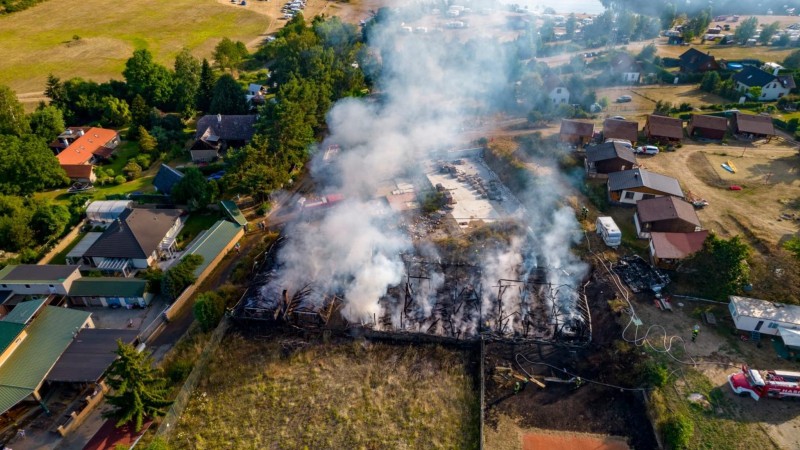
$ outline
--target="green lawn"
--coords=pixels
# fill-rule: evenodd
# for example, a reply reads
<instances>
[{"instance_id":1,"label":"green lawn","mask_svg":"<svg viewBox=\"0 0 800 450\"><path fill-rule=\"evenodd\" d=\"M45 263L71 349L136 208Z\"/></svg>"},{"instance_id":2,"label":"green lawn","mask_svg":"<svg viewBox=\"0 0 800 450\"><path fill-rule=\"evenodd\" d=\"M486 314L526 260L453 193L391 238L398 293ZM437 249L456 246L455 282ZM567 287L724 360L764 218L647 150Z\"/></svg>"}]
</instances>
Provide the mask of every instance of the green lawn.
<instances>
[{"instance_id":1,"label":"green lawn","mask_svg":"<svg viewBox=\"0 0 800 450\"><path fill-rule=\"evenodd\" d=\"M85 237L86 233L81 231L72 242L63 250L55 256L53 258L48 264L61 265L66 264L66 257L69 252Z\"/></svg>"},{"instance_id":2,"label":"green lawn","mask_svg":"<svg viewBox=\"0 0 800 450\"><path fill-rule=\"evenodd\" d=\"M191 214L186 221L177 238L178 246L182 248L196 237L201 232L209 228L222 217L218 212L210 212L205 214L195 213Z\"/></svg>"},{"instance_id":3,"label":"green lawn","mask_svg":"<svg viewBox=\"0 0 800 450\"><path fill-rule=\"evenodd\" d=\"M115 176L122 174L122 170L129 159L138 155L139 151L138 144L132 141L122 141L115 152L114 157L110 163L100 166L104 169L113 169Z\"/></svg>"},{"instance_id":4,"label":"green lawn","mask_svg":"<svg viewBox=\"0 0 800 450\"><path fill-rule=\"evenodd\" d=\"M94 190L90 193L92 200L104 200L108 195L124 194L136 192L154 192L154 188L152 185L153 176L148 176L139 178L129 182L114 186L110 185L104 186L96 186ZM67 188L58 189L34 194L36 198L43 199L48 199L59 204L68 204L71 195L66 193Z\"/></svg>"},{"instance_id":5,"label":"green lawn","mask_svg":"<svg viewBox=\"0 0 800 450\"><path fill-rule=\"evenodd\" d=\"M172 67L174 57L185 45L198 57L210 57L215 45L224 37L248 42L266 30L270 19L243 7L237 7L214 0L173 0L169 1L139 0L110 3L97 0L49 0L28 10L0 17L0 84L7 84L19 93L43 91L48 73L52 73L62 78L81 77L102 81L114 78L120 79L125 62L136 48L148 48L158 62Z\"/></svg>"}]
</instances>

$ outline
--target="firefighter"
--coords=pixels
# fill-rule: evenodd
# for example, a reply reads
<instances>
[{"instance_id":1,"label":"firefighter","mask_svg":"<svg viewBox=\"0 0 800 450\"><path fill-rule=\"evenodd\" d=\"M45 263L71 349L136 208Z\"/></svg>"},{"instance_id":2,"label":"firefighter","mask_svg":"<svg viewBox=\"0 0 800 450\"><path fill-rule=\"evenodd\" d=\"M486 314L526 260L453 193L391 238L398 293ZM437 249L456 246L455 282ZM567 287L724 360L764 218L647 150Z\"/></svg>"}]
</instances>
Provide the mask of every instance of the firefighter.
<instances>
[{"instance_id":1,"label":"firefighter","mask_svg":"<svg viewBox=\"0 0 800 450\"><path fill-rule=\"evenodd\" d=\"M695 342L697 337L699 333L699 327L700 326L696 325L693 327L692 334L692 339L691 337L692 342Z\"/></svg>"}]
</instances>

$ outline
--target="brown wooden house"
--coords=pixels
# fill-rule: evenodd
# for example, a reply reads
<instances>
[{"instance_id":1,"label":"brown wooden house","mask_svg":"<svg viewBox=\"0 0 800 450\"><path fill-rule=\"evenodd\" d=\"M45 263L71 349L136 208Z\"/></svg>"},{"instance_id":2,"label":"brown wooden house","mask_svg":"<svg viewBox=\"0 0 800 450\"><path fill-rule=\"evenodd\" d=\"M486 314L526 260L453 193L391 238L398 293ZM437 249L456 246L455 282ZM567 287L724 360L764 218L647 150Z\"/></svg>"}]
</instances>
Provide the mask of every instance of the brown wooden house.
<instances>
[{"instance_id":1,"label":"brown wooden house","mask_svg":"<svg viewBox=\"0 0 800 450\"><path fill-rule=\"evenodd\" d=\"M708 235L709 231L699 231L687 233L674 233L652 232L650 238L650 244L649 244L652 263L659 268L668 269L679 269L681 261L689 257L703 248L703 244Z\"/></svg>"},{"instance_id":2,"label":"brown wooden house","mask_svg":"<svg viewBox=\"0 0 800 450\"><path fill-rule=\"evenodd\" d=\"M683 137L683 128L681 119L657 115L648 115L644 129L645 134L649 140L667 143L680 142Z\"/></svg>"},{"instance_id":3,"label":"brown wooden house","mask_svg":"<svg viewBox=\"0 0 800 450\"><path fill-rule=\"evenodd\" d=\"M679 56L679 64L681 72L690 73L703 73L709 71L715 71L720 69L720 65L710 53L704 53L694 48L691 48Z\"/></svg>"},{"instance_id":4,"label":"brown wooden house","mask_svg":"<svg viewBox=\"0 0 800 450\"><path fill-rule=\"evenodd\" d=\"M708 139L721 140L723 139L727 130L728 126L727 118L708 115L693 114L687 127L687 134L691 137L700 137Z\"/></svg>"},{"instance_id":5,"label":"brown wooden house","mask_svg":"<svg viewBox=\"0 0 800 450\"><path fill-rule=\"evenodd\" d=\"M603 136L604 140L613 139L622 139L630 141L633 145L638 139L638 123L634 121L621 120L615 119L606 119L603 124Z\"/></svg>"},{"instance_id":6,"label":"brown wooden house","mask_svg":"<svg viewBox=\"0 0 800 450\"><path fill-rule=\"evenodd\" d=\"M692 204L672 196L665 196L656 198L639 200L636 204L637 210L634 216L634 220L639 238L648 238L651 232L695 232L701 229L700 221Z\"/></svg>"},{"instance_id":7,"label":"brown wooden house","mask_svg":"<svg viewBox=\"0 0 800 450\"><path fill-rule=\"evenodd\" d=\"M575 120L564 119L561 123L560 132L560 141L580 147L587 145L592 139L594 131L594 123Z\"/></svg>"},{"instance_id":8,"label":"brown wooden house","mask_svg":"<svg viewBox=\"0 0 800 450\"><path fill-rule=\"evenodd\" d=\"M664 196L675 196L683 199L684 195L677 180L671 177L651 172L641 168L610 173L607 184L609 199L612 203L634 205L640 200Z\"/></svg>"},{"instance_id":9,"label":"brown wooden house","mask_svg":"<svg viewBox=\"0 0 800 450\"><path fill-rule=\"evenodd\" d=\"M635 155L631 149L621 143L615 142L606 143L587 147L586 151L585 166L588 175L593 176L600 174L606 174L635 168L637 163Z\"/></svg>"},{"instance_id":10,"label":"brown wooden house","mask_svg":"<svg viewBox=\"0 0 800 450\"><path fill-rule=\"evenodd\" d=\"M731 119L731 125L734 133L754 139L760 139L765 138L770 139L776 134L771 116L765 115L757 115L737 113Z\"/></svg>"}]
</instances>

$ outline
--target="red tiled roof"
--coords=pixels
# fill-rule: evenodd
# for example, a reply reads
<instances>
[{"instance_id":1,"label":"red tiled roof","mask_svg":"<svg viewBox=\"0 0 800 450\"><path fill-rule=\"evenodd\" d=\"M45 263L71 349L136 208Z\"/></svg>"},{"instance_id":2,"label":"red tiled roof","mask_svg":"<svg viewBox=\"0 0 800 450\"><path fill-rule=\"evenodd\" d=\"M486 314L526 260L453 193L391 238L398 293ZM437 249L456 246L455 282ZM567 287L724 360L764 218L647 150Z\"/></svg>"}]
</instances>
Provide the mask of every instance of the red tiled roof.
<instances>
[{"instance_id":1,"label":"red tiled roof","mask_svg":"<svg viewBox=\"0 0 800 450\"><path fill-rule=\"evenodd\" d=\"M67 165L84 164L90 160L94 154L98 154L98 156L107 157L103 155L108 151L104 146L116 137L118 133L114 130L99 128L90 128L84 135L75 140L72 144L57 155L60 165Z\"/></svg>"},{"instance_id":2,"label":"red tiled roof","mask_svg":"<svg viewBox=\"0 0 800 450\"><path fill-rule=\"evenodd\" d=\"M93 166L89 164L78 164L74 165L61 165L69 179L86 179L90 178L92 174Z\"/></svg>"},{"instance_id":3,"label":"red tiled roof","mask_svg":"<svg viewBox=\"0 0 800 450\"><path fill-rule=\"evenodd\" d=\"M655 256L660 259L683 259L702 249L705 240L709 231L703 231L688 233L677 233L651 232L651 241L653 245Z\"/></svg>"},{"instance_id":4,"label":"red tiled roof","mask_svg":"<svg viewBox=\"0 0 800 450\"><path fill-rule=\"evenodd\" d=\"M672 139L683 139L683 132L682 121L679 119L670 117L655 115L649 115L647 119L647 128L650 136L667 138Z\"/></svg>"}]
</instances>

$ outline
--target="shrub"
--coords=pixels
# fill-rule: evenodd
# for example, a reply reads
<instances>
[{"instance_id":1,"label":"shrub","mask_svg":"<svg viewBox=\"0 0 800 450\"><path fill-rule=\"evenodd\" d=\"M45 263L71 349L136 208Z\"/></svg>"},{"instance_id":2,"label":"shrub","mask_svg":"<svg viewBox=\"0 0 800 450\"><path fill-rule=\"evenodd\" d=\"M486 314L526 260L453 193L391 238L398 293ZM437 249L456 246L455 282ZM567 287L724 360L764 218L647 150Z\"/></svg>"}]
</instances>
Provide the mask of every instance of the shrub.
<instances>
[{"instance_id":1,"label":"shrub","mask_svg":"<svg viewBox=\"0 0 800 450\"><path fill-rule=\"evenodd\" d=\"M666 385L669 375L667 367L662 363L658 363L650 360L644 367L643 374L645 381L652 385L652 386L659 387Z\"/></svg>"},{"instance_id":2,"label":"shrub","mask_svg":"<svg viewBox=\"0 0 800 450\"><path fill-rule=\"evenodd\" d=\"M127 180L125 176L119 175L113 179L114 183L114 184L119 185L124 184Z\"/></svg>"},{"instance_id":3,"label":"shrub","mask_svg":"<svg viewBox=\"0 0 800 450\"><path fill-rule=\"evenodd\" d=\"M225 310L225 299L215 292L206 292L199 296L196 300L193 306L193 313L200 326L203 331L209 331L216 327L223 315Z\"/></svg>"},{"instance_id":4,"label":"shrub","mask_svg":"<svg viewBox=\"0 0 800 450\"><path fill-rule=\"evenodd\" d=\"M692 438L694 433L694 424L685 416L679 413L673 415L664 423L662 431L664 436L664 440L668 447L675 449L682 449L686 447Z\"/></svg>"},{"instance_id":5,"label":"shrub","mask_svg":"<svg viewBox=\"0 0 800 450\"><path fill-rule=\"evenodd\" d=\"M129 180L132 180L137 178L141 175L142 169L140 165L136 163L135 159L130 159L126 165L123 169L123 171L126 175Z\"/></svg>"},{"instance_id":6,"label":"shrub","mask_svg":"<svg viewBox=\"0 0 800 450\"><path fill-rule=\"evenodd\" d=\"M169 362L164 369L164 374L172 383L179 383L186 379L193 367L193 362L188 359L181 358Z\"/></svg>"}]
</instances>

